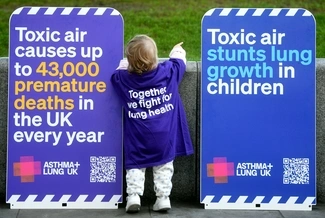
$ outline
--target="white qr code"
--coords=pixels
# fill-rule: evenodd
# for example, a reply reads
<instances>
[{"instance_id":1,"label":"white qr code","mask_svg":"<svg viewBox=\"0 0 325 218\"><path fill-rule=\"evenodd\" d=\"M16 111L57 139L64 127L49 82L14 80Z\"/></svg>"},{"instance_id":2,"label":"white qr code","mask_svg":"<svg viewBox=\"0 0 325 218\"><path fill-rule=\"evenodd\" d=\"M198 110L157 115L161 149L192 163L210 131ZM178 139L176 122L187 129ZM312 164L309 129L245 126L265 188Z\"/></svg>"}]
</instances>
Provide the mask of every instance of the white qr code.
<instances>
[{"instance_id":1,"label":"white qr code","mask_svg":"<svg viewBox=\"0 0 325 218\"><path fill-rule=\"evenodd\" d=\"M116 182L116 157L114 156L91 156L90 159L90 168L91 166L90 173L90 182L99 183L112 182Z\"/></svg>"},{"instance_id":2,"label":"white qr code","mask_svg":"<svg viewBox=\"0 0 325 218\"><path fill-rule=\"evenodd\" d=\"M284 170L283 175L283 184L309 184L309 158L283 158L283 166Z\"/></svg>"}]
</instances>

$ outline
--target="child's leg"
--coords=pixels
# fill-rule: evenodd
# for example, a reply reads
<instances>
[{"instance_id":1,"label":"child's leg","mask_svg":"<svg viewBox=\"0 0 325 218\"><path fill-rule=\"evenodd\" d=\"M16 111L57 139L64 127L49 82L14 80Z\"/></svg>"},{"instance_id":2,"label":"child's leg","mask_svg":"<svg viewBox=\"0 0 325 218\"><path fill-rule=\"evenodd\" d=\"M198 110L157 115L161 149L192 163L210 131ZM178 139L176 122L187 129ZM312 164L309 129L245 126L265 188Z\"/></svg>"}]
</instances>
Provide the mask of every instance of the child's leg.
<instances>
[{"instance_id":1,"label":"child's leg","mask_svg":"<svg viewBox=\"0 0 325 218\"><path fill-rule=\"evenodd\" d=\"M134 169L126 170L126 179L127 187L126 191L128 195L127 200L126 208L126 212L138 212L140 209L141 203L139 195L142 196L144 191L145 172L146 168L141 168L143 169Z\"/></svg>"},{"instance_id":2,"label":"child's leg","mask_svg":"<svg viewBox=\"0 0 325 218\"><path fill-rule=\"evenodd\" d=\"M154 187L155 192L157 197L163 197L163 196L167 197L170 195L172 187L172 182L171 180L174 172L173 161L172 161L165 164L153 167Z\"/></svg>"},{"instance_id":3,"label":"child's leg","mask_svg":"<svg viewBox=\"0 0 325 218\"><path fill-rule=\"evenodd\" d=\"M171 192L172 186L172 181L171 181L174 171L173 165L173 161L172 161L165 164L158 166L153 167L154 185L154 189L156 193L157 198L156 202L153 207L154 212L155 211L165 211L170 209L171 208L170 203L169 196Z\"/></svg>"},{"instance_id":4,"label":"child's leg","mask_svg":"<svg viewBox=\"0 0 325 218\"><path fill-rule=\"evenodd\" d=\"M143 169L132 169L126 170L126 183L127 187L126 191L128 195L137 194L141 196L142 196L144 191L145 173L146 168L141 168Z\"/></svg>"}]
</instances>

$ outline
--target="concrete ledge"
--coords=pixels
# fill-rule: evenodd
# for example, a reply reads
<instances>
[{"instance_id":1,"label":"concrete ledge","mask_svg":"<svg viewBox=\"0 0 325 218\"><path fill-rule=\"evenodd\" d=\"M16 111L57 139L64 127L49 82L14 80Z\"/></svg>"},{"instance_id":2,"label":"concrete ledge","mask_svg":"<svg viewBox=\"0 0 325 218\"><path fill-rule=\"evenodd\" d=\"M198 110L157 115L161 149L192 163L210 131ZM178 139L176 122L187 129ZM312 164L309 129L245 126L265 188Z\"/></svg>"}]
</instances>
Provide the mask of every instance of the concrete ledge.
<instances>
[{"instance_id":1,"label":"concrete ledge","mask_svg":"<svg viewBox=\"0 0 325 218\"><path fill-rule=\"evenodd\" d=\"M180 91L186 111L192 139L194 146L195 154L191 156L179 158L175 160L175 173L173 179L173 183L174 187L172 193L171 198L176 201L194 201L199 202L200 178L200 148L199 128L200 90L200 67L201 63L196 61L189 61L187 64L186 74L180 87ZM317 87L317 199L317 203L325 203L325 167L321 167L325 165L325 59L316 59L317 69L316 68ZM5 202L6 182L7 138L7 111L8 89L8 58L0 58L0 202ZM152 202L155 198L152 179L152 171L148 169L146 177L146 189L142 200Z\"/></svg>"},{"instance_id":2,"label":"concrete ledge","mask_svg":"<svg viewBox=\"0 0 325 218\"><path fill-rule=\"evenodd\" d=\"M7 112L8 90L8 58L0 58L0 202L5 202L6 182L6 174L7 146Z\"/></svg>"},{"instance_id":3,"label":"concrete ledge","mask_svg":"<svg viewBox=\"0 0 325 218\"><path fill-rule=\"evenodd\" d=\"M317 107L316 116L316 142L317 146L316 149L317 153L316 157L317 161L317 189L317 197L319 202L325 202L325 167L324 169L325 161L325 58L316 60L316 87L317 85L316 94L316 109Z\"/></svg>"}]
</instances>

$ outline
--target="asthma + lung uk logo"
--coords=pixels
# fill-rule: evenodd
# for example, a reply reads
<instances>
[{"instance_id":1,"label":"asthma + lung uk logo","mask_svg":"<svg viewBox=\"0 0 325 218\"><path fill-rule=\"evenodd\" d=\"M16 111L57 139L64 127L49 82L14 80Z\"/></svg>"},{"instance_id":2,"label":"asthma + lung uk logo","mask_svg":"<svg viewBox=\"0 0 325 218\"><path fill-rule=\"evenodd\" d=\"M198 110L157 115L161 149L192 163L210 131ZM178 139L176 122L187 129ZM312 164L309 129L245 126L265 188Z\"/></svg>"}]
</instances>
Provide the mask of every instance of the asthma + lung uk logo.
<instances>
[{"instance_id":1,"label":"asthma + lung uk logo","mask_svg":"<svg viewBox=\"0 0 325 218\"><path fill-rule=\"evenodd\" d=\"M207 166L207 176L210 177L214 177L214 183L228 183L228 176L234 176L234 162L227 162L227 158L225 157L217 157L213 158L213 163L208 163Z\"/></svg>"},{"instance_id":2,"label":"asthma + lung uk logo","mask_svg":"<svg viewBox=\"0 0 325 218\"><path fill-rule=\"evenodd\" d=\"M41 162L39 161L34 161L34 157L32 156L21 156L20 158L20 162L14 162L13 164L14 172L14 176L20 176L21 178L21 182L23 183L34 182L34 176L37 175L41 175Z\"/></svg>"}]
</instances>

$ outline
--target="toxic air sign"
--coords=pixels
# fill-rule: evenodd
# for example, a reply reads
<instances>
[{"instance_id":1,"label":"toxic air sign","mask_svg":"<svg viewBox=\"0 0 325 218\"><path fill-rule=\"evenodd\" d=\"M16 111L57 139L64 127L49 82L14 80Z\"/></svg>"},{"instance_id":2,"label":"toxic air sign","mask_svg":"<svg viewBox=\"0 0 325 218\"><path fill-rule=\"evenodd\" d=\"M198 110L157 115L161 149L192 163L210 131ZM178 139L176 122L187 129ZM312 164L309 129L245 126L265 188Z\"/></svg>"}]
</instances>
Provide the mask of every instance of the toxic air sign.
<instances>
[{"instance_id":1,"label":"toxic air sign","mask_svg":"<svg viewBox=\"0 0 325 218\"><path fill-rule=\"evenodd\" d=\"M26 7L15 10L10 19L9 88L8 134L7 201L14 208L117 208L117 203L122 202L122 135L121 108L110 83L110 76L123 57L123 19L119 12L112 8L51 8Z\"/></svg>"},{"instance_id":2,"label":"toxic air sign","mask_svg":"<svg viewBox=\"0 0 325 218\"><path fill-rule=\"evenodd\" d=\"M315 21L311 13L303 9L225 9L210 9L202 18L202 58L201 91L201 201L207 209L219 208L224 209L231 208L309 210L311 205L316 203L315 154Z\"/></svg>"}]
</instances>

